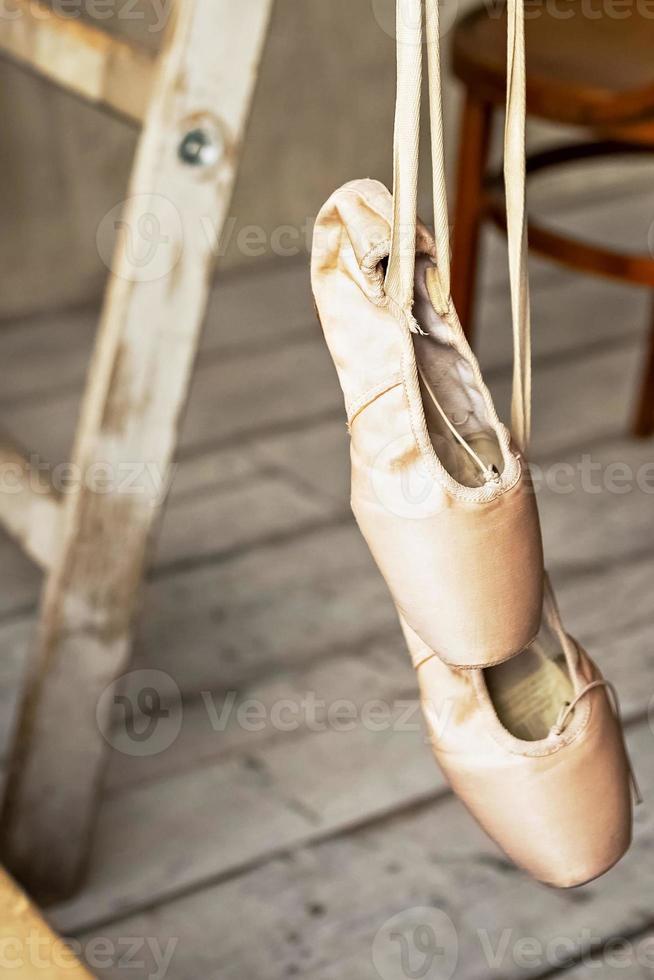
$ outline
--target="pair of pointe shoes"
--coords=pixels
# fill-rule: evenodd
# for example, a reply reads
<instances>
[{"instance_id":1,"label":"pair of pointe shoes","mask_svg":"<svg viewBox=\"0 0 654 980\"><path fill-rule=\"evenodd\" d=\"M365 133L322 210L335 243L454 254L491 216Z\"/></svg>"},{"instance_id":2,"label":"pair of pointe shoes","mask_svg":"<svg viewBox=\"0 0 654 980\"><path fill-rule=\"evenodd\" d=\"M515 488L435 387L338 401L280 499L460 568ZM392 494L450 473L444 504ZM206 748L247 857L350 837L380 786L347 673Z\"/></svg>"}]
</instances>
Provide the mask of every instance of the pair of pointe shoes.
<instances>
[{"instance_id":1,"label":"pair of pointe shoes","mask_svg":"<svg viewBox=\"0 0 654 980\"><path fill-rule=\"evenodd\" d=\"M453 788L485 830L519 866L550 886L573 887L598 877L618 861L630 845L632 824L631 775L613 689L584 651L564 632L544 568L539 520L527 466L497 415L475 358L456 319L439 316L434 243L425 226L417 225L414 305L408 317L386 294L384 276L389 254L393 203L386 187L366 179L346 185L328 200L316 223L312 264L313 288L319 315L343 390L351 437L352 505L358 524L391 591L420 684L423 705L436 757Z\"/></svg>"}]
</instances>

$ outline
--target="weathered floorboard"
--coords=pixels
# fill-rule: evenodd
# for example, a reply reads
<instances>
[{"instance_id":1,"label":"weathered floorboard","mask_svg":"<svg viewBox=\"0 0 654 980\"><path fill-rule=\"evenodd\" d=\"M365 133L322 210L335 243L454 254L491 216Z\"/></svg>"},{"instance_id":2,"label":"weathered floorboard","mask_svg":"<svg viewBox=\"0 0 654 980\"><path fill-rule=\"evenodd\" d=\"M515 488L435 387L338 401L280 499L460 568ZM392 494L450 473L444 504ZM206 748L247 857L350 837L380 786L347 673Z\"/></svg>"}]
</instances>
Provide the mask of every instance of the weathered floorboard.
<instances>
[{"instance_id":1,"label":"weathered floorboard","mask_svg":"<svg viewBox=\"0 0 654 980\"><path fill-rule=\"evenodd\" d=\"M253 386L245 397L259 405L261 377L268 374L267 361L274 354L273 375L285 346L313 342L322 351L324 366L319 376L337 396L327 410L339 412L337 384L312 309L307 264L292 261L286 266L265 267L254 276L230 275L221 278L214 290L198 363L198 379L191 400L191 411L213 423L199 431L191 413L182 435L183 452L229 437L214 421L216 416L232 423L234 433L243 429L234 425L243 405L226 382L235 371ZM40 318L0 331L0 354L13 364L0 396L4 422L17 440L57 464L69 457L79 397L95 330L96 314L91 310L56 315L51 322ZM534 286L542 279L543 289L534 288L535 358L567 353L584 355L587 345L620 342L630 336L643 336L648 315L646 292L574 275L533 260ZM479 333L481 360L491 371L508 367L510 360L510 313L506 295L503 244L491 238ZM288 369L266 383L266 412L249 415L249 427L276 424L293 425L326 408L302 387L294 356L284 359ZM606 225L630 228L643 210L642 200L631 198L607 200L602 206L579 214L580 228L599 236ZM275 393L275 384L286 388L286 396L295 394L295 412L278 417L280 396ZM204 396L209 400L208 416L199 409Z\"/></svg>"},{"instance_id":2,"label":"weathered floorboard","mask_svg":"<svg viewBox=\"0 0 654 980\"><path fill-rule=\"evenodd\" d=\"M227 215L244 131L272 5L271 0L252 0L237 10L228 0L189 0L174 7L170 34L159 58L135 163L71 458L80 478L63 505L61 542L46 581L35 657L19 719L0 825L4 863L41 901L72 893L83 871L95 819L106 748L102 734L102 690L123 670L130 651L131 629L151 531L165 490L209 291L215 244L207 233L206 221L220 232ZM215 156L199 167L182 155L183 141L198 130L215 143ZM144 260L130 235L150 219L158 230L157 246ZM129 466L136 467L137 492L129 493L121 482ZM109 487L99 491L88 481L100 466Z\"/></svg>"},{"instance_id":3,"label":"weathered floorboard","mask_svg":"<svg viewBox=\"0 0 654 980\"><path fill-rule=\"evenodd\" d=\"M386 917L414 905L439 905L455 919L462 948L460 974L463 979L520 980L544 971L514 962L518 939L578 938L587 926L601 938L648 928L650 816L641 812L636 850L610 877L583 892L560 895L539 888L509 867L449 795L417 728L376 732L359 723L350 731L310 730L301 703L311 692L328 706L345 697L359 709L378 698L391 704L415 698L415 684L388 595L347 512L347 443L338 388L308 304L304 269L265 272L266 290L230 279L225 308L213 312L153 573L134 667L167 671L184 695L182 731L171 747L149 759L114 751L88 889L52 911L53 922L76 933L102 921L102 936L179 937L170 980L197 980L197 976L255 980L300 975L310 980L379 980L371 959L371 939ZM566 620L618 686L626 719L637 725L631 738L639 776L651 798L647 713L652 692L651 597L652 496L646 492L585 494L576 477L574 494L540 493L545 535ZM576 467L587 445L602 479L617 460L637 470L651 460L651 447L622 438L642 327L640 294L542 269L542 290L536 292L538 441L539 459ZM19 378L5 408L17 427L43 440L43 414L52 424L49 453L64 452L79 378L72 366L61 389L50 385L46 358L37 359L42 415L29 406ZM499 400L508 402L508 320L499 276L486 302L481 351ZM5 736L22 672L30 618L14 617L0 626L3 673L0 690ZM7 562L0 562L0 586L26 604L36 577L22 576L9 545ZM235 714L241 701L253 701L264 708L264 726L249 732ZM487 928L493 949L502 941L504 927L513 930L498 965L488 965L478 931ZM301 720L289 731L279 730L269 714L282 703ZM238 700L223 730L215 731L215 713L232 691ZM21 353L17 330L7 332L19 361L29 368L29 343ZM265 316L276 302L290 313L283 325ZM52 343L51 359L65 365L65 347ZM613 974L581 967L570 978ZM248 412L246 401L260 400L259 412ZM309 377L298 377L298 351ZM245 328L232 328L243 309Z\"/></svg>"},{"instance_id":4,"label":"weathered floorboard","mask_svg":"<svg viewBox=\"0 0 654 980\"><path fill-rule=\"evenodd\" d=\"M455 798L449 797L271 862L253 871L145 913L102 928L102 935L178 936L179 940L173 964L174 980L193 980L208 973L216 980L278 980L295 974L311 980L336 980L343 977L377 980L372 948L377 931L393 916L408 917L412 908L438 908L454 923L437 936L443 946L458 940L457 980L522 980L545 973L592 943L651 926L651 879L654 868L654 820L650 807L638 811L634 846L628 856L606 877L580 891L560 892L540 886L512 867L480 830ZM643 758L651 753L652 732L645 722L629 735L634 755ZM654 791L654 774L650 767L643 774L644 794L649 801Z\"/></svg>"},{"instance_id":5,"label":"weathered floorboard","mask_svg":"<svg viewBox=\"0 0 654 980\"><path fill-rule=\"evenodd\" d=\"M282 848L321 838L433 796L444 788L414 712L409 725L383 724L380 729L360 721L349 731L327 726L314 732L308 724L283 738L272 726L268 742L261 736L249 746L245 738L234 754L210 758L210 742L222 736L212 729L212 714L195 713L192 719L199 728L179 747L192 749L188 757L162 756L158 767L171 762L171 774L112 796L102 809L98 842L87 888L80 897L54 911L54 921L60 929L79 928L83 923L123 914L219 876L264 859ZM596 582L586 578L562 585L561 600L586 598L588 617L599 634L589 649L621 690L625 717L642 718L650 706L652 658L643 654L651 627L638 610L636 574L641 575L640 589L648 591L652 568L638 565L625 585L633 599L632 622L612 623L614 609L609 602L598 603ZM397 649L389 642L382 653L373 646L362 670L354 670L353 703L388 702L399 722L407 706L395 704L412 698L412 683L402 659L405 655L398 635ZM282 815L272 823L265 811L247 810L248 831L225 819L221 794L239 786L241 779L259 788L263 796L282 801L288 810L288 835ZM328 665L304 676L308 693L331 704L339 697L349 699L351 669L335 672L347 662L335 660L333 675ZM297 703L299 676L287 688L255 689L243 694L265 705L279 700ZM176 835L180 812L192 798L194 835ZM156 814L156 837L147 813ZM615 577L605 573L605 587L610 588ZM382 656L379 673L370 668ZM201 765L193 772L194 757ZM220 713L219 698L212 705ZM578 625L569 617L570 629Z\"/></svg>"}]
</instances>

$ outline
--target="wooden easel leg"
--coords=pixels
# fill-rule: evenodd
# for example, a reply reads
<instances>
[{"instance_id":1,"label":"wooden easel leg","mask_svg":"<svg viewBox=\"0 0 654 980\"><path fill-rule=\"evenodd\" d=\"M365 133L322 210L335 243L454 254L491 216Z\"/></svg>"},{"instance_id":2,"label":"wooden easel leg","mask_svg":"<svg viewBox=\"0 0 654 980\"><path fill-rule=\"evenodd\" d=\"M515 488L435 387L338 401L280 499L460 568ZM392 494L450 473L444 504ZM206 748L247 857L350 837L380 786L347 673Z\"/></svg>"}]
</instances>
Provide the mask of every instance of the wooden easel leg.
<instances>
[{"instance_id":1,"label":"wooden easel leg","mask_svg":"<svg viewBox=\"0 0 654 980\"><path fill-rule=\"evenodd\" d=\"M179 0L165 51L161 56L138 150L79 423L73 461L79 480L64 504L61 546L45 585L37 650L18 726L2 820L2 861L43 903L68 896L80 881L92 834L106 749L103 733L111 708L100 695L128 664L130 633L148 542L175 447L177 425L185 399L209 287L215 240L207 229L220 230L225 220L236 172L237 150L242 137L273 0Z\"/></svg>"},{"instance_id":2,"label":"wooden easel leg","mask_svg":"<svg viewBox=\"0 0 654 980\"><path fill-rule=\"evenodd\" d=\"M483 218L483 184L488 155L492 116L492 106L478 101L467 94L460 129L456 197L453 237L452 280L452 296L462 325L470 342L474 339L474 313L481 223Z\"/></svg>"},{"instance_id":3,"label":"wooden easel leg","mask_svg":"<svg viewBox=\"0 0 654 980\"><path fill-rule=\"evenodd\" d=\"M636 404L632 426L632 434L641 438L645 438L654 434L654 296L653 299L650 331L647 343L644 367Z\"/></svg>"}]
</instances>

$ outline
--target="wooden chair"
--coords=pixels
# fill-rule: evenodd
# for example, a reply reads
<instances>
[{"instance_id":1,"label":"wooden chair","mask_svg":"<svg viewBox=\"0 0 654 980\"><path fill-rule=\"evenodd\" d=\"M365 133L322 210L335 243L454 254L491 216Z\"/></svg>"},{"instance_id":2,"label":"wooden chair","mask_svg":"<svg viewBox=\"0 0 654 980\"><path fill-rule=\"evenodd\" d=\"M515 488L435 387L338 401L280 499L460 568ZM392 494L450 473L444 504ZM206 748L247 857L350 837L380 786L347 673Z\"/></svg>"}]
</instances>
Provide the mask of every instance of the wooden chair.
<instances>
[{"instance_id":1,"label":"wooden chair","mask_svg":"<svg viewBox=\"0 0 654 980\"><path fill-rule=\"evenodd\" d=\"M0 19L0 52L97 105L121 114L142 128L77 429L72 461L80 479L69 494L43 496L27 478L21 495L0 494L0 520L46 572L36 647L11 759L1 830L2 859L13 874L44 902L69 895L79 882L91 839L106 749L101 729L109 723L109 707L99 707L108 716L96 719L100 694L128 665L132 622L150 534L161 503L206 304L215 249L225 219L236 174L238 155L273 0L175 0L162 53L155 61L138 48L82 22L57 16L34 0L13 0L11 16ZM147 223L161 248L146 267L129 237ZM135 465L159 478L142 477L138 493L122 493L119 473ZM0 453L0 464L18 462L29 476L29 464L16 448L6 442ZM109 474L110 486L85 479L91 472Z\"/></svg>"},{"instance_id":2,"label":"wooden chair","mask_svg":"<svg viewBox=\"0 0 654 980\"><path fill-rule=\"evenodd\" d=\"M580 144L559 146L533 155L528 159L528 175L575 161L619 153L642 153L654 150L654 20L643 16L636 4L613 17L602 0L567 0L562 4L551 4L544 0L530 0L527 9L527 102L529 116L588 129L592 138ZM453 65L455 74L465 87L465 104L461 124L453 250L453 295L463 324L472 339L474 332L474 306L480 227L487 219L504 229L505 220L500 177L487 174L489 142L496 107L504 105L506 78L506 20L504 12L488 5L465 16L457 25L453 36ZM605 246L564 236L530 221L530 249L576 270L654 288L654 258L649 254L625 254ZM633 432L642 437L654 432L654 320L633 422Z\"/></svg>"}]
</instances>

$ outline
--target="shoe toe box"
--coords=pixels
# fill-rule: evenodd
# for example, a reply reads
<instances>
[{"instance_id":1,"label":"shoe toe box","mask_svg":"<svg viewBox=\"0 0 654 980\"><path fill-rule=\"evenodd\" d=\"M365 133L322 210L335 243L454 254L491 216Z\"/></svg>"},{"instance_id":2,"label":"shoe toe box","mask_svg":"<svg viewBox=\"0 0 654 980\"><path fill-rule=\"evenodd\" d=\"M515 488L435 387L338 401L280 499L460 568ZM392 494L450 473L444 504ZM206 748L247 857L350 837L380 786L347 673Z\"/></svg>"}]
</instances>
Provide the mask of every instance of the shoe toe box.
<instances>
[{"instance_id":1,"label":"shoe toe box","mask_svg":"<svg viewBox=\"0 0 654 980\"><path fill-rule=\"evenodd\" d=\"M483 829L517 865L542 882L561 889L581 885L607 872L624 854L631 843L632 811L629 767L621 729L604 688L597 688L587 694L564 733L536 742L519 741L503 729L497 719L491 725L472 695L473 684L469 683L457 692L455 709L436 733L428 712L435 753L451 785ZM419 671L424 697L438 681L439 664L429 660Z\"/></svg>"}]
</instances>

